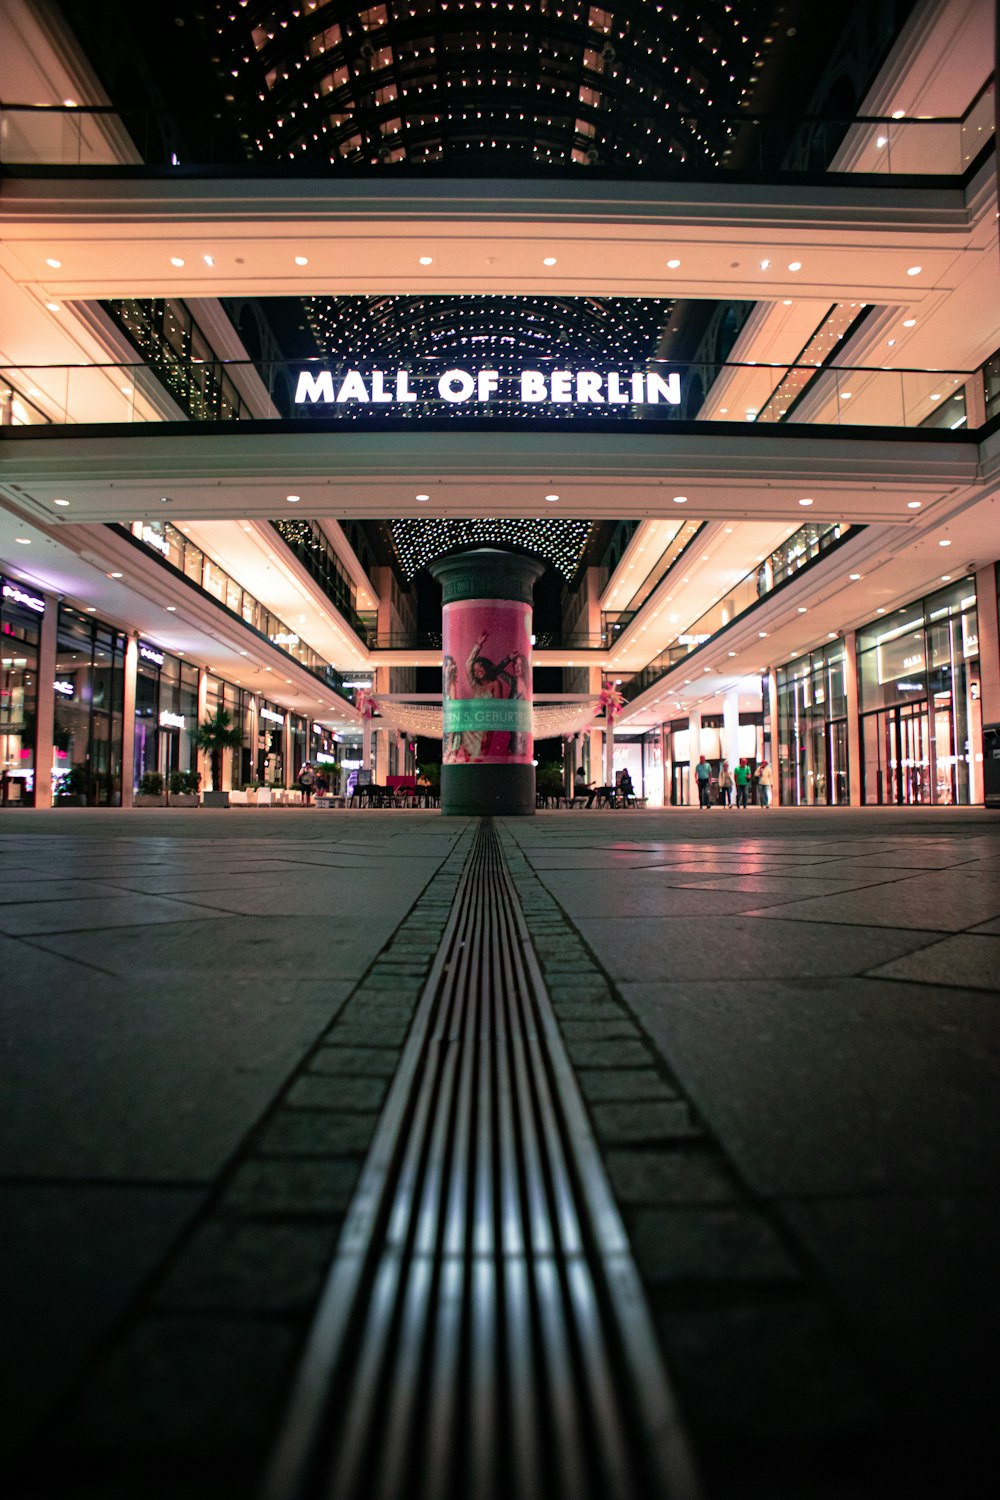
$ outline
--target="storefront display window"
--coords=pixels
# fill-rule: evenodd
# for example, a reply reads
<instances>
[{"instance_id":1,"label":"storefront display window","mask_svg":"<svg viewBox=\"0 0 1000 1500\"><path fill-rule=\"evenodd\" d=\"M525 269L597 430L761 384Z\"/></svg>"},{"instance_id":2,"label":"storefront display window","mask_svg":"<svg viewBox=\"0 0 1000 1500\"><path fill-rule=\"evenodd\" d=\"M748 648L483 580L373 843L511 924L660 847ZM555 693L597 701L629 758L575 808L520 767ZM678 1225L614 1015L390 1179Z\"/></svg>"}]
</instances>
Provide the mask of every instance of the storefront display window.
<instances>
[{"instance_id":1,"label":"storefront display window","mask_svg":"<svg viewBox=\"0 0 1000 1500\"><path fill-rule=\"evenodd\" d=\"M82 802L92 806L120 805L121 795L125 638L122 632L61 605L58 620L56 681L65 685L55 694L53 788L57 803Z\"/></svg>"},{"instance_id":2,"label":"storefront display window","mask_svg":"<svg viewBox=\"0 0 1000 1500\"><path fill-rule=\"evenodd\" d=\"M844 643L840 640L776 669L779 742L777 760L782 805L840 805L849 802L849 785L845 651Z\"/></svg>"},{"instance_id":3,"label":"storefront display window","mask_svg":"<svg viewBox=\"0 0 1000 1500\"><path fill-rule=\"evenodd\" d=\"M971 799L971 745L973 737L973 708L979 683L978 628L974 580L966 577L946 590L905 607L858 632L858 666L863 758L863 800L869 804L937 804L968 803Z\"/></svg>"},{"instance_id":4,"label":"storefront display window","mask_svg":"<svg viewBox=\"0 0 1000 1500\"><path fill-rule=\"evenodd\" d=\"M37 668L41 618L45 602L33 591L24 586L0 577L0 732L0 805L33 805L35 784L35 750L37 715Z\"/></svg>"}]
</instances>

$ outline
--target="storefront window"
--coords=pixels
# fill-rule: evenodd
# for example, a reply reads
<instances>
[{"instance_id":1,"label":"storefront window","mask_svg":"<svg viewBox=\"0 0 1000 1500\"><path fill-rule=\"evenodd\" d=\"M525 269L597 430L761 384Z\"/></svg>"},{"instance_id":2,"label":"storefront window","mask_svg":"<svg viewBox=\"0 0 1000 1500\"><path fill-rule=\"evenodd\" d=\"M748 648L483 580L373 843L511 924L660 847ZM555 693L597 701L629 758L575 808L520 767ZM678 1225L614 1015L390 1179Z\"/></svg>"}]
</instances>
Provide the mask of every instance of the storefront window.
<instances>
[{"instance_id":1,"label":"storefront window","mask_svg":"<svg viewBox=\"0 0 1000 1500\"><path fill-rule=\"evenodd\" d=\"M53 786L57 802L82 801L91 806L120 805L121 789L125 637L120 631L61 606L58 621L56 681L65 685L56 691L53 740L54 747Z\"/></svg>"},{"instance_id":2,"label":"storefront window","mask_svg":"<svg viewBox=\"0 0 1000 1500\"><path fill-rule=\"evenodd\" d=\"M903 608L858 632L859 699L862 714L863 800L870 804L968 803L971 799L972 704L979 677L978 629L974 581L968 577L937 594Z\"/></svg>"},{"instance_id":3,"label":"storefront window","mask_svg":"<svg viewBox=\"0 0 1000 1500\"><path fill-rule=\"evenodd\" d=\"M777 669L779 747L777 758L781 802L786 805L840 805L850 800L847 747L845 649L841 640Z\"/></svg>"},{"instance_id":4,"label":"storefront window","mask_svg":"<svg viewBox=\"0 0 1000 1500\"><path fill-rule=\"evenodd\" d=\"M45 603L34 591L12 581L0 578L0 738L0 803L5 806L34 804L37 707L37 668L41 618Z\"/></svg>"}]
</instances>

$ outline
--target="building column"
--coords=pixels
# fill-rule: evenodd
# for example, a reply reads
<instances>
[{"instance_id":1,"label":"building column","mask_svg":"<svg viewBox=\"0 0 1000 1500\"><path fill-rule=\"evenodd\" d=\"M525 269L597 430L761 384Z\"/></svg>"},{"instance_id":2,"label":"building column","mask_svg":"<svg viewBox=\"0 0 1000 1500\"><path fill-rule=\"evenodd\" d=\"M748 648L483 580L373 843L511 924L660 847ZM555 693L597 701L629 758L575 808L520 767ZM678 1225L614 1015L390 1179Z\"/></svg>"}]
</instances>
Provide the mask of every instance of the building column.
<instances>
[{"instance_id":1,"label":"building column","mask_svg":"<svg viewBox=\"0 0 1000 1500\"><path fill-rule=\"evenodd\" d=\"M286 708L282 739L282 785L286 790L293 785L292 776L292 754L293 736L291 720L293 714ZM308 760L308 730L307 733L307 753L306 757Z\"/></svg>"},{"instance_id":2,"label":"building column","mask_svg":"<svg viewBox=\"0 0 1000 1500\"><path fill-rule=\"evenodd\" d=\"M614 785L614 716L613 711L607 712L604 739L604 784L609 787Z\"/></svg>"},{"instance_id":3,"label":"building column","mask_svg":"<svg viewBox=\"0 0 1000 1500\"><path fill-rule=\"evenodd\" d=\"M37 685L36 726L36 738L34 756L35 808L51 808L53 800L52 775L54 751L53 743L55 700L54 684L56 672L59 596L45 594L44 598L45 608L40 620Z\"/></svg>"},{"instance_id":4,"label":"building column","mask_svg":"<svg viewBox=\"0 0 1000 1500\"><path fill-rule=\"evenodd\" d=\"M859 690L857 668L856 635L853 630L844 635L844 671L847 720L849 776L849 802L851 806L860 806L862 801L862 765Z\"/></svg>"},{"instance_id":5,"label":"building column","mask_svg":"<svg viewBox=\"0 0 1000 1500\"><path fill-rule=\"evenodd\" d=\"M771 806L780 805L780 775L778 769L779 739L779 724L778 701L776 669L772 666L768 670L768 732L770 743L770 752L769 763L772 775L771 796Z\"/></svg>"},{"instance_id":6,"label":"building column","mask_svg":"<svg viewBox=\"0 0 1000 1500\"><path fill-rule=\"evenodd\" d=\"M200 667L198 676L196 716L196 727L200 726L207 717L207 703L208 673L206 669ZM210 773L210 758L205 751L198 748L195 752L195 760L194 767L199 775L199 791L206 788Z\"/></svg>"},{"instance_id":7,"label":"building column","mask_svg":"<svg viewBox=\"0 0 1000 1500\"><path fill-rule=\"evenodd\" d=\"M443 696L442 812L463 815L529 815L535 812L535 784L531 657L533 589L544 568L536 559L485 547L474 552L438 559L430 564L431 574L442 584Z\"/></svg>"},{"instance_id":8,"label":"building column","mask_svg":"<svg viewBox=\"0 0 1000 1500\"><path fill-rule=\"evenodd\" d=\"M259 749L258 743L260 732L259 701L259 694L253 693L250 699L250 743L251 749L250 772L249 780L251 784L258 780Z\"/></svg>"},{"instance_id":9,"label":"building column","mask_svg":"<svg viewBox=\"0 0 1000 1500\"><path fill-rule=\"evenodd\" d=\"M739 761L739 693L736 689L726 694L723 704L722 757L729 761L730 770Z\"/></svg>"},{"instance_id":10,"label":"building column","mask_svg":"<svg viewBox=\"0 0 1000 1500\"><path fill-rule=\"evenodd\" d=\"M133 633L127 637L125 653L122 720L122 771L121 804L124 809L134 806L135 738L135 718L138 654L138 637Z\"/></svg>"},{"instance_id":11,"label":"building column","mask_svg":"<svg viewBox=\"0 0 1000 1500\"><path fill-rule=\"evenodd\" d=\"M700 711L691 711L689 715L688 723L689 747L689 805L698 806L700 801L698 784L695 771L701 753L700 748L701 718Z\"/></svg>"},{"instance_id":12,"label":"building column","mask_svg":"<svg viewBox=\"0 0 1000 1500\"><path fill-rule=\"evenodd\" d=\"M980 672L980 702L971 704L969 747L970 759L970 800L979 803L985 803L984 743L983 726L1000 723L1000 622L998 618L998 598L996 564L992 563L976 570L977 623Z\"/></svg>"}]
</instances>

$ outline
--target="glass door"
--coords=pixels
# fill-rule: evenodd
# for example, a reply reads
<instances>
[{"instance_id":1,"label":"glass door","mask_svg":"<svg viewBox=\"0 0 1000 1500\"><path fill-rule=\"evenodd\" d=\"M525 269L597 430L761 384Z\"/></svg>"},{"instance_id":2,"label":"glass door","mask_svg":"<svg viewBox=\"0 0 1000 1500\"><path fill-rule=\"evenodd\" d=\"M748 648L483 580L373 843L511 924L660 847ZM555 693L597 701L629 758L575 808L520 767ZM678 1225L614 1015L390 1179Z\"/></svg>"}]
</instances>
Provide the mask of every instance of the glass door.
<instances>
[{"instance_id":1,"label":"glass door","mask_svg":"<svg viewBox=\"0 0 1000 1500\"><path fill-rule=\"evenodd\" d=\"M847 719L833 720L828 726L827 740L828 758L827 799L829 805L847 805L850 800Z\"/></svg>"}]
</instances>

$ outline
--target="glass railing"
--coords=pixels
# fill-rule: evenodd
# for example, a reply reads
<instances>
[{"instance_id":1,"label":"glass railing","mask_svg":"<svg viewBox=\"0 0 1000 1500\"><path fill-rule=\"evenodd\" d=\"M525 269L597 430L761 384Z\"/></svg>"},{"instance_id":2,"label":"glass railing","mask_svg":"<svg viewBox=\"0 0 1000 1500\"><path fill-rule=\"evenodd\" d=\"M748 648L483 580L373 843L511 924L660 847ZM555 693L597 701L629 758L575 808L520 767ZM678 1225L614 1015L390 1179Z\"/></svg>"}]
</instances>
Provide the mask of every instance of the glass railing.
<instances>
[{"instance_id":1,"label":"glass railing","mask_svg":"<svg viewBox=\"0 0 1000 1500\"><path fill-rule=\"evenodd\" d=\"M159 560L182 574L190 583L209 596L262 638L281 651L314 676L329 690L349 702L353 702L353 695L344 687L341 675L294 631L250 593L178 528L169 523L137 521L128 526L113 524L113 529L125 535Z\"/></svg>"},{"instance_id":2,"label":"glass railing","mask_svg":"<svg viewBox=\"0 0 1000 1500\"><path fill-rule=\"evenodd\" d=\"M309 520L272 520L271 525L321 589L326 597L364 645L371 644L371 615L365 617L355 609L353 583L332 546L316 522Z\"/></svg>"},{"instance_id":3,"label":"glass railing","mask_svg":"<svg viewBox=\"0 0 1000 1500\"><path fill-rule=\"evenodd\" d=\"M809 524L800 528L713 604L663 651L650 661L644 669L626 681L621 689L628 701L636 697L776 589L786 584L802 570L817 561L859 528L838 524Z\"/></svg>"},{"instance_id":4,"label":"glass railing","mask_svg":"<svg viewBox=\"0 0 1000 1500\"><path fill-rule=\"evenodd\" d=\"M685 110L673 117L670 149L650 149L643 164L629 173L663 180L752 173L792 179L826 172L956 176L963 174L991 140L994 129L992 83L989 79L963 117L911 118L744 115L723 118L713 108ZM295 141L295 165L288 161L288 150L247 140L247 127L238 111L162 111L73 104L32 105L9 103L0 108L0 165L22 168L55 167L66 169L171 172L228 172L287 176L428 175L427 165L410 166L404 156L397 164L334 160L307 136ZM512 160L507 172L513 176L601 174L600 166L567 165L546 171L529 161ZM479 159L441 168L449 176L481 176L486 153ZM698 139L723 142L721 152L709 160Z\"/></svg>"},{"instance_id":5,"label":"glass railing","mask_svg":"<svg viewBox=\"0 0 1000 1500\"><path fill-rule=\"evenodd\" d=\"M593 371L543 358L520 364L457 365L445 359L424 359L401 366L308 362L193 361L188 369L176 368L172 378L203 394L189 403L190 419L226 425L245 420L310 420L371 430L416 422L527 425L532 422L648 425L682 420L693 422L751 422L916 429L929 423L957 430L966 424L971 393L985 390L983 370L972 371L808 364L649 361ZM31 402L31 413L20 412L12 393L8 407L10 425L140 424L165 420L160 371L145 363L0 367L0 388L21 393ZM252 417L244 405L230 405L221 397L240 368L256 373L273 403L276 417ZM941 408L951 416L939 421Z\"/></svg>"},{"instance_id":6,"label":"glass railing","mask_svg":"<svg viewBox=\"0 0 1000 1500\"><path fill-rule=\"evenodd\" d=\"M591 635L575 631L566 632L541 630L534 635L532 644L535 651L549 650L568 651L604 651L609 641L601 634ZM369 647L374 650L427 650L440 652L443 644L441 631L425 631L381 633L369 639Z\"/></svg>"}]
</instances>

